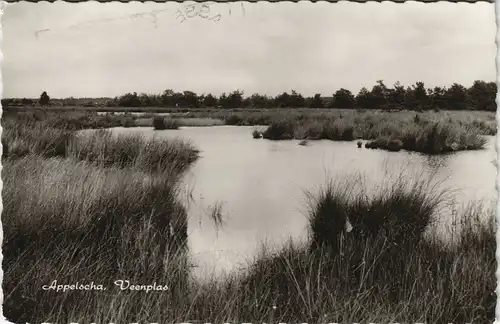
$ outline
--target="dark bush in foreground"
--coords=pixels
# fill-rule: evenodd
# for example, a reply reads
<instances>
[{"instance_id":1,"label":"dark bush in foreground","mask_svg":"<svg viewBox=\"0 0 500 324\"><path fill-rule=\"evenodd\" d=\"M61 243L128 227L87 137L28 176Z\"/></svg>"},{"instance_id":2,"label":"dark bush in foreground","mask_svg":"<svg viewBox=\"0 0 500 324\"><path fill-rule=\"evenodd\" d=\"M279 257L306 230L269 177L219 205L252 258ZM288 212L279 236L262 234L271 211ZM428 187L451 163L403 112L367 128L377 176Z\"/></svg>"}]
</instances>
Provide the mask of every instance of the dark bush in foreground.
<instances>
[{"instance_id":1,"label":"dark bush in foreground","mask_svg":"<svg viewBox=\"0 0 500 324\"><path fill-rule=\"evenodd\" d=\"M311 238L312 250L323 246L330 247L334 252L338 252L340 236L344 231L347 220L352 224L353 228L351 235L356 240L361 241L382 235L391 244L396 244L400 249L404 246L411 246L418 243L430 222L435 211L440 203L441 196L439 192L431 191L428 183L405 184L400 180L389 188L383 188L370 199L361 191L357 192L345 189L349 186L331 182L323 189L315 200L310 213Z\"/></svg>"}]
</instances>

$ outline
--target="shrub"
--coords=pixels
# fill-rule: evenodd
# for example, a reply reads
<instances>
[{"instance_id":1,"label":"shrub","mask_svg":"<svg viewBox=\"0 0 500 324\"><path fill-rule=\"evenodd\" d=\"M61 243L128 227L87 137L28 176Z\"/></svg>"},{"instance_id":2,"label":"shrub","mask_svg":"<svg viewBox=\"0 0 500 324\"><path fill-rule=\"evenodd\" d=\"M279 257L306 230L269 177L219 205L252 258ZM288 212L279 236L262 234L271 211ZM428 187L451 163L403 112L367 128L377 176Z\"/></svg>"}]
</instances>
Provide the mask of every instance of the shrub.
<instances>
[{"instance_id":1,"label":"shrub","mask_svg":"<svg viewBox=\"0 0 500 324\"><path fill-rule=\"evenodd\" d=\"M294 138L294 127L295 127L294 123L288 120L282 120L276 121L271 123L268 127L263 133L263 138L273 140L277 140L290 139Z\"/></svg>"},{"instance_id":2,"label":"shrub","mask_svg":"<svg viewBox=\"0 0 500 324\"><path fill-rule=\"evenodd\" d=\"M403 144L401 140L397 139L390 139L387 143L387 149L390 151L397 152L401 150L403 146Z\"/></svg>"},{"instance_id":3,"label":"shrub","mask_svg":"<svg viewBox=\"0 0 500 324\"><path fill-rule=\"evenodd\" d=\"M225 123L227 125L241 125L243 124L243 120L240 116L236 115L231 115L227 117L226 116Z\"/></svg>"},{"instance_id":4,"label":"shrub","mask_svg":"<svg viewBox=\"0 0 500 324\"><path fill-rule=\"evenodd\" d=\"M173 118L165 118L164 121L165 129L178 129L180 125L179 121Z\"/></svg>"},{"instance_id":5,"label":"shrub","mask_svg":"<svg viewBox=\"0 0 500 324\"><path fill-rule=\"evenodd\" d=\"M126 117L126 118L123 119L122 124L123 127L127 128L136 126L135 124L135 120L131 118Z\"/></svg>"},{"instance_id":6,"label":"shrub","mask_svg":"<svg viewBox=\"0 0 500 324\"><path fill-rule=\"evenodd\" d=\"M153 119L153 128L156 130L164 130L166 129L166 125L165 120L163 117L159 116L155 116Z\"/></svg>"}]
</instances>

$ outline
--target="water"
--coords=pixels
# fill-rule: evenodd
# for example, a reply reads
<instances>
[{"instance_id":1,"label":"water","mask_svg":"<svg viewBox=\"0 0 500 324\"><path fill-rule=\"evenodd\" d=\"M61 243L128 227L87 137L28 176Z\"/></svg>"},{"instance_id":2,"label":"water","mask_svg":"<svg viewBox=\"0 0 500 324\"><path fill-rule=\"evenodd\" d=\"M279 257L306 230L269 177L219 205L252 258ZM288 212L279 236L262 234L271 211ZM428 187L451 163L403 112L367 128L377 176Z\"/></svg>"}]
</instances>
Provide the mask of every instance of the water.
<instances>
[{"instance_id":1,"label":"water","mask_svg":"<svg viewBox=\"0 0 500 324\"><path fill-rule=\"evenodd\" d=\"M218 126L204 128L186 127L178 130L154 131L150 128L113 128L114 133L139 132L148 137L189 139L201 152L201 157L186 175L185 185L188 190L192 190L194 202L189 205L189 240L190 250L196 263L195 274L201 278L207 274L233 271L245 265L259 249L260 244L264 241L273 244L280 244L290 237L300 241L306 239L307 218L306 220L307 202L304 190L314 191L325 182L327 175L335 176L360 172L365 175L368 184L376 184L388 179L390 175L403 173L409 180L433 174L433 179L454 190L452 195L458 205L479 200L493 203L496 198L495 181L496 176L494 138L489 136L487 148L479 151L459 152L448 156L431 157L409 152L390 152L357 148L356 142L311 141L308 146L300 146L297 141L272 141L251 138L252 127ZM220 204L225 225L221 230L215 227L209 215L216 204ZM451 220L443 217L443 224Z\"/></svg>"}]
</instances>

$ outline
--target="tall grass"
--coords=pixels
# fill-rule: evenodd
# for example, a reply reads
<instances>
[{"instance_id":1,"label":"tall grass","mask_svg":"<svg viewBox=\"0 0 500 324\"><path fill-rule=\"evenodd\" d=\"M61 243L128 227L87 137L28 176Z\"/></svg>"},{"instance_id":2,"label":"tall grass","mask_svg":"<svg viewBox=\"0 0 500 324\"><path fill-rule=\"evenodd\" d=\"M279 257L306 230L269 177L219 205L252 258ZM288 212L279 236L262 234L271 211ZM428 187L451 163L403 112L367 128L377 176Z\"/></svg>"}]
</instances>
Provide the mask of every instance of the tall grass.
<instances>
[{"instance_id":1,"label":"tall grass","mask_svg":"<svg viewBox=\"0 0 500 324\"><path fill-rule=\"evenodd\" d=\"M134 134L115 136L109 131L105 130L98 130L88 134L81 134L70 143L68 150L68 156L80 160L96 163L105 166L109 166L116 165L120 167L128 166L137 168L148 172L157 171L172 170L173 172L184 171L198 158L198 151L193 147L191 143L177 139L173 140L167 140L147 139L143 136L139 134Z\"/></svg>"},{"instance_id":2,"label":"tall grass","mask_svg":"<svg viewBox=\"0 0 500 324\"><path fill-rule=\"evenodd\" d=\"M310 214L311 238L307 245L289 243L275 253L265 249L250 265L245 275L239 277L229 276L220 284L211 283L200 287L192 308L193 318L214 322L365 322L487 323L494 320L495 296L495 234L494 213L489 214L489 222L480 221L478 210L466 209L462 217L462 228L455 235L458 239L446 245L434 236L424 235L446 194L436 191L431 182L405 183L402 179L389 187L382 187L370 197L348 182L329 182L312 201ZM351 233L344 230L347 218L354 225Z\"/></svg>"},{"instance_id":3,"label":"tall grass","mask_svg":"<svg viewBox=\"0 0 500 324\"><path fill-rule=\"evenodd\" d=\"M264 138L272 140L297 139L325 139L337 141L351 141L357 139L372 140L368 143L367 148L378 148L397 152L401 149L429 154L440 154L454 151L482 149L488 141L481 135L491 135L493 130L486 126L486 122L454 120L450 118L446 120L436 115L433 120L427 115L417 115L413 118L391 115L387 113L365 113L361 114L348 114L347 116L293 117L273 121L263 133Z\"/></svg>"},{"instance_id":4,"label":"tall grass","mask_svg":"<svg viewBox=\"0 0 500 324\"><path fill-rule=\"evenodd\" d=\"M6 122L3 126L2 138L3 156L21 157L31 153L35 154L39 154L45 157L65 156L67 153L67 146L74 136L74 132L68 130L49 127L43 123L21 124Z\"/></svg>"},{"instance_id":5,"label":"tall grass","mask_svg":"<svg viewBox=\"0 0 500 324\"><path fill-rule=\"evenodd\" d=\"M165 118L161 116L157 116L153 117L153 128L156 130L174 129L178 129L179 128L179 124L176 119L169 118Z\"/></svg>"},{"instance_id":6,"label":"tall grass","mask_svg":"<svg viewBox=\"0 0 500 324\"><path fill-rule=\"evenodd\" d=\"M179 197L179 175L198 156L189 143L149 141L140 136L116 137L104 130L82 136L63 130L38 126L6 129L2 140L14 147L26 148L8 152L3 162L3 227L4 313L12 322L120 322L371 322L486 323L494 320L495 294L495 226L492 211L488 222L481 221L480 209L465 209L459 231L453 234L455 241L448 244L426 234L447 195L428 182L417 180L412 182L404 175L389 187L383 185L369 195L368 191L349 182L330 181L317 193L310 193L310 240L305 244L290 243L275 252L264 249L242 274L199 282L190 279L190 261L186 250L187 216ZM40 289L54 280L61 284L92 283L106 286L106 291L76 291L59 292ZM121 279L136 284L168 285L169 290L160 292L122 291L112 283ZM222 204L215 203L211 215L216 225L223 226ZM437 133L421 142L430 144L441 132ZM347 219L352 225L352 231L345 230ZM52 147L64 147L64 154L58 152ZM379 130L390 133L390 126Z\"/></svg>"},{"instance_id":7,"label":"tall grass","mask_svg":"<svg viewBox=\"0 0 500 324\"><path fill-rule=\"evenodd\" d=\"M91 283L107 285L111 290L114 279L131 280L138 284L150 284L155 281L172 289L166 294L180 293L176 289L187 281L187 265L181 252L187 239L187 214L178 200L177 178L159 174L153 176L133 168L103 168L84 161L76 163L70 160L55 158L47 159L33 155L19 159L5 161L3 170L4 192L3 224L4 228L4 276L5 309L7 317L16 321L71 321L72 312L96 305L96 301L101 298L107 299L107 293L102 291L66 292L45 291L40 288L56 279L60 284ZM139 305L129 307L136 310Z\"/></svg>"},{"instance_id":8,"label":"tall grass","mask_svg":"<svg viewBox=\"0 0 500 324\"><path fill-rule=\"evenodd\" d=\"M276 252L264 249L241 275L229 274L220 280L212 279L203 282L189 281L189 261L185 255L161 244L169 234L169 219L183 213L171 197L175 197L175 178L151 177L141 171L113 167L105 169L86 162L75 163L70 160L28 157L7 162L4 217L5 245L4 253L6 317L19 323L23 321L164 322L425 322L433 323L458 322L486 323L494 320L495 243L493 214L488 222L481 222L479 209L466 209L462 218L462 225L453 244L445 244L431 236L422 236L444 196L426 182L407 183L402 180L390 187L384 187L370 196L352 184L331 181L312 199L310 212L311 240L305 245L290 242ZM107 285L108 291L73 291L64 293L40 290L40 286L50 283L55 277L60 283L93 282ZM120 291L111 283L118 278L141 284L156 282L169 285L167 292ZM345 218L353 224L352 232L342 231ZM176 230L184 231L183 216Z\"/></svg>"}]
</instances>

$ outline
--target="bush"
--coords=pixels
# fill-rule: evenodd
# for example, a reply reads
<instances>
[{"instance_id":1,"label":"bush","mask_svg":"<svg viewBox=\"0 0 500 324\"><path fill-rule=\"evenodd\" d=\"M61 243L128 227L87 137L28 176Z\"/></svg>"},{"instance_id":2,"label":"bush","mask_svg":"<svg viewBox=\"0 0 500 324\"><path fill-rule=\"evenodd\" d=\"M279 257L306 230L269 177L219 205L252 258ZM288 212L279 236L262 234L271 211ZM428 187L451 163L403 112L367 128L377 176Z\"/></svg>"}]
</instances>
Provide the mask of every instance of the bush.
<instances>
[{"instance_id":1,"label":"bush","mask_svg":"<svg viewBox=\"0 0 500 324\"><path fill-rule=\"evenodd\" d=\"M225 120L225 124L228 125L241 125L243 124L243 120L240 116L236 115L229 115Z\"/></svg>"},{"instance_id":2,"label":"bush","mask_svg":"<svg viewBox=\"0 0 500 324\"><path fill-rule=\"evenodd\" d=\"M127 117L123 119L122 124L123 127L127 128L131 127L135 127L136 126L135 124L135 120L132 118Z\"/></svg>"},{"instance_id":3,"label":"bush","mask_svg":"<svg viewBox=\"0 0 500 324\"><path fill-rule=\"evenodd\" d=\"M275 121L271 123L266 130L262 133L263 138L273 140L294 139L294 131L295 127L294 123L288 120L281 120L279 121Z\"/></svg>"},{"instance_id":4,"label":"bush","mask_svg":"<svg viewBox=\"0 0 500 324\"><path fill-rule=\"evenodd\" d=\"M167 128L166 125L165 120L163 117L159 116L155 116L154 118L153 116L153 128L156 130L164 130Z\"/></svg>"}]
</instances>

